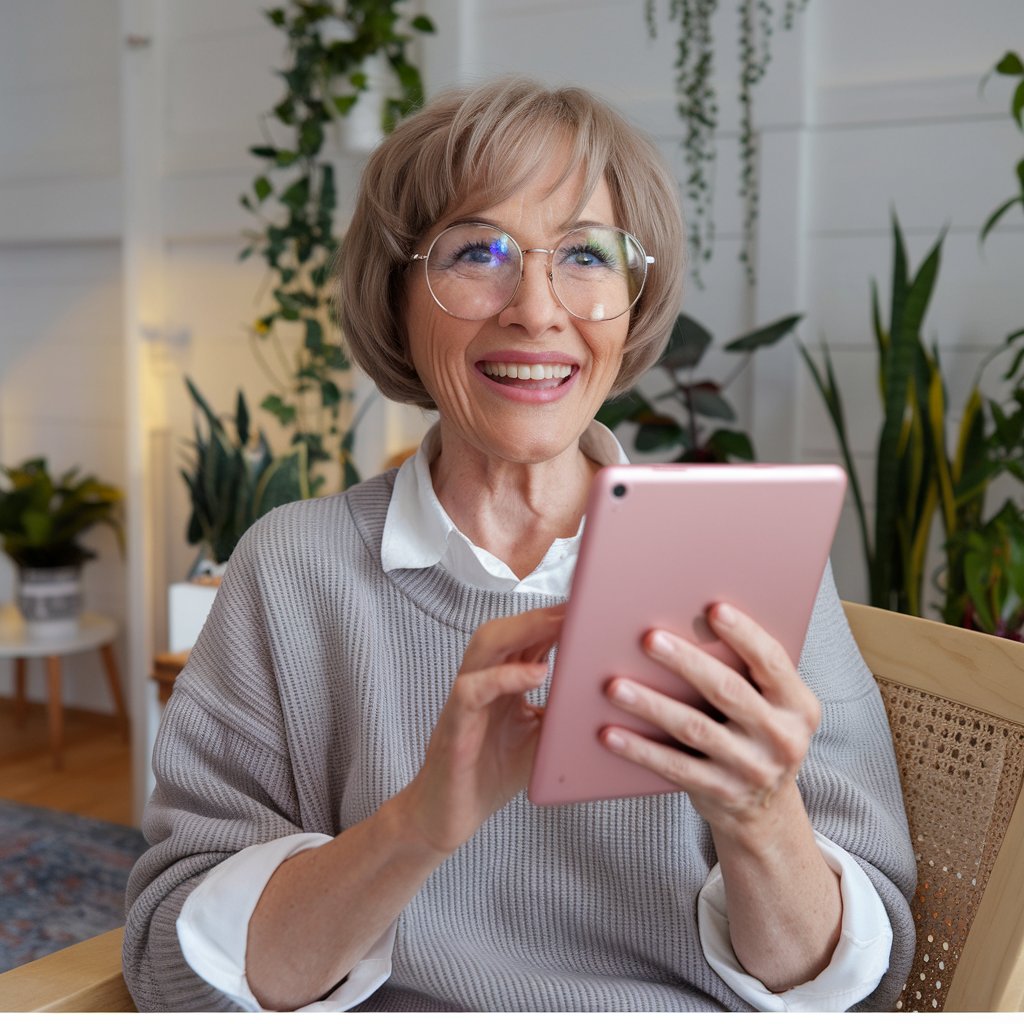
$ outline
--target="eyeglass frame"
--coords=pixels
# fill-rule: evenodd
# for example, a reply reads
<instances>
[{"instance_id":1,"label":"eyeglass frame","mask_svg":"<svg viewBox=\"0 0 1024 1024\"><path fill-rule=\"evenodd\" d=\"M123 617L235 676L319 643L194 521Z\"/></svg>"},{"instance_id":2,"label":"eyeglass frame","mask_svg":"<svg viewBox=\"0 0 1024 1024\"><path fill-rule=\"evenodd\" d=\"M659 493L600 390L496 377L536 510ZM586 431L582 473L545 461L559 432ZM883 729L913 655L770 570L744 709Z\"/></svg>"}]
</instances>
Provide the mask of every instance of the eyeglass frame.
<instances>
[{"instance_id":1,"label":"eyeglass frame","mask_svg":"<svg viewBox=\"0 0 1024 1024\"><path fill-rule=\"evenodd\" d=\"M452 224L440 230L431 241L425 254L412 253L408 258L410 264L423 260L428 290L438 307L449 316L469 322L481 322L501 313L513 302L522 284L525 273L525 255L530 254L547 254L547 278L551 292L557 303L573 318L592 323L610 322L630 312L639 300L646 285L649 267L656 262L655 256L649 255L638 238L627 230L614 225L588 224L569 229L556 241L555 248L533 247L524 249L512 235L497 225L484 221L465 221ZM518 281L507 301L499 309L485 317L477 318L461 317L447 309L434 292L426 266L434 246L442 235L454 227L483 227L499 231L513 243L520 255L520 272ZM568 308L558 294L553 284L553 257L562 241L571 234L589 228L601 228L620 232L632 240L644 258L643 266L644 274L640 287L626 309L612 317L594 320L578 315Z\"/></svg>"}]
</instances>

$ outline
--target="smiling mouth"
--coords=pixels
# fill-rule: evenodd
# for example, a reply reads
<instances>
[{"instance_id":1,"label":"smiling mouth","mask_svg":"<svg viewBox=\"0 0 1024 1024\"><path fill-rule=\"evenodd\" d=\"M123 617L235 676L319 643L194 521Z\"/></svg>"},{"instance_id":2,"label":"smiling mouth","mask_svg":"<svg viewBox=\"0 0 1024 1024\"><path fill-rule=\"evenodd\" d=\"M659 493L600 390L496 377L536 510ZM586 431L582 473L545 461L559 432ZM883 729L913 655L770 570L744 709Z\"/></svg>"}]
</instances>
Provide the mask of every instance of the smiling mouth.
<instances>
[{"instance_id":1,"label":"smiling mouth","mask_svg":"<svg viewBox=\"0 0 1024 1024\"><path fill-rule=\"evenodd\" d=\"M536 388L555 388L564 383L574 373L574 368L571 364L557 363L539 363L529 364L485 361L479 364L481 371L491 379L510 386Z\"/></svg>"}]
</instances>

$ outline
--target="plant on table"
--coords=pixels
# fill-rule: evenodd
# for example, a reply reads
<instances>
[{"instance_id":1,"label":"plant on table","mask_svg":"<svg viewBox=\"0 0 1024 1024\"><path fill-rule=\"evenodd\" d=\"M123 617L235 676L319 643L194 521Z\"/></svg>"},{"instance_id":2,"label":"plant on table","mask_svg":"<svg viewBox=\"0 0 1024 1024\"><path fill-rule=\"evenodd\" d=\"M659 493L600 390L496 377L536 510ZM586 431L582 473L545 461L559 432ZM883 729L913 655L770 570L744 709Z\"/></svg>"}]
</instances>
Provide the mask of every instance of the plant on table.
<instances>
[{"instance_id":1,"label":"plant on table","mask_svg":"<svg viewBox=\"0 0 1024 1024\"><path fill-rule=\"evenodd\" d=\"M724 394L746 367L756 350L775 344L792 332L801 319L800 315L789 316L736 338L724 345L724 351L737 354L740 358L731 372L720 382L696 374L699 364L712 345L712 335L703 325L685 314L680 314L673 328L668 346L654 369L668 379L669 387L648 399L640 386L604 404L596 417L612 430L627 421L638 426L632 445L640 452L672 451L671 460L677 462L724 463L732 459L751 460L756 456L749 434L722 424L734 424L738 416Z\"/></svg>"},{"instance_id":2,"label":"plant on table","mask_svg":"<svg viewBox=\"0 0 1024 1024\"><path fill-rule=\"evenodd\" d=\"M0 534L5 552L18 567L18 604L31 629L72 630L82 607L81 566L97 554L82 543L82 537L98 525L112 530L122 551L124 543L121 519L123 495L119 488L73 468L54 478L44 457L35 457L13 467L0 467L7 486L0 486Z\"/></svg>"},{"instance_id":3,"label":"plant on table","mask_svg":"<svg viewBox=\"0 0 1024 1024\"><path fill-rule=\"evenodd\" d=\"M29 568L76 567L97 556L95 552L81 543L81 537L95 526L102 525L112 530L123 549L123 535L120 517L123 499L121 490L92 476L83 476L75 467L55 478L50 474L46 457L35 457L13 467L0 467L0 471L7 480L8 487L0 487L0 533L5 553L20 567Z\"/></svg>"}]
</instances>

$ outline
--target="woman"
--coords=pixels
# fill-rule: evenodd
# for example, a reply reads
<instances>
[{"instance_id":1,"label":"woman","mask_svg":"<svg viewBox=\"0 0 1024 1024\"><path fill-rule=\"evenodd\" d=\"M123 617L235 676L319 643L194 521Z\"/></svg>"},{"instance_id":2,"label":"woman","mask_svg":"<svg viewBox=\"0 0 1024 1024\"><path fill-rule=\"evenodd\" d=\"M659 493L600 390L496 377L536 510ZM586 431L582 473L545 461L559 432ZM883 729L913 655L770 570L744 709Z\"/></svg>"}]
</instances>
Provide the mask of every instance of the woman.
<instances>
[{"instance_id":1,"label":"woman","mask_svg":"<svg viewBox=\"0 0 1024 1024\"><path fill-rule=\"evenodd\" d=\"M707 755L700 759L619 728L605 733L608 748L673 780L682 791L665 796L538 809L525 799L551 650L558 638L588 487L600 464L624 460L620 447L592 418L607 396L627 388L660 353L679 305L683 245L674 185L650 144L590 94L508 79L440 98L400 126L369 161L339 270L341 311L353 354L386 396L438 410L439 419L413 460L344 494L275 510L252 529L233 556L212 613L167 708L155 752L157 784L144 824L152 845L131 876L125 971L139 1008L482 1010L888 1009L911 962L914 867L884 711L847 628L829 575L823 582L798 672L757 624L724 605L711 614L712 627L743 657L761 692L674 636L655 631L645 639L650 657L684 676L729 718L724 725L628 680L614 680L608 697Z\"/></svg>"}]
</instances>

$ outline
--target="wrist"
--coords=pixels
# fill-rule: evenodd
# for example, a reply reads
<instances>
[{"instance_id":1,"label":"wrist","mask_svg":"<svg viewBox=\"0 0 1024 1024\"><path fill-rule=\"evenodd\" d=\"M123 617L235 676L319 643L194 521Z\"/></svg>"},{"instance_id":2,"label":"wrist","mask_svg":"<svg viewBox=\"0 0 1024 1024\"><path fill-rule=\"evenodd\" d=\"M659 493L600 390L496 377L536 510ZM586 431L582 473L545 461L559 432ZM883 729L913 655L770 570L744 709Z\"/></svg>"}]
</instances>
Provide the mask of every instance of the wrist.
<instances>
[{"instance_id":1,"label":"wrist","mask_svg":"<svg viewBox=\"0 0 1024 1024\"><path fill-rule=\"evenodd\" d=\"M410 784L383 804L378 812L388 839L410 856L436 867L455 852L459 844L445 843L429 825L429 815L425 811L425 803L421 797L417 781L413 780Z\"/></svg>"}]
</instances>

